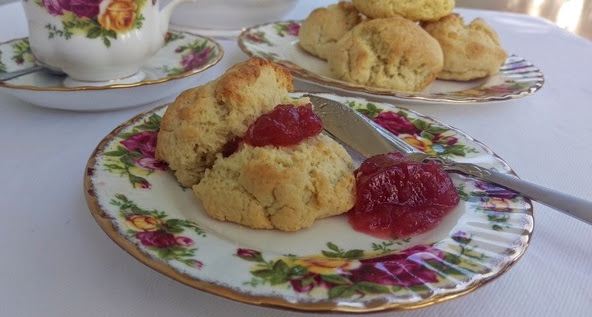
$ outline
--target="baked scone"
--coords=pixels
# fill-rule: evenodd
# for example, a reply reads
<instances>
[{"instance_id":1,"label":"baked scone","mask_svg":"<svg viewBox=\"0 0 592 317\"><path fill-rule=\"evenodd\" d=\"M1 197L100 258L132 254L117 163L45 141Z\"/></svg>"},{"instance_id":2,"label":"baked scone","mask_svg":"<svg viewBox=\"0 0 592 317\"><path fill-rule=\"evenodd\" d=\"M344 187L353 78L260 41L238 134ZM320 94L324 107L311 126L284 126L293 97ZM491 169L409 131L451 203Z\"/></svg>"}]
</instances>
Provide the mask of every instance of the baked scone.
<instances>
[{"instance_id":1,"label":"baked scone","mask_svg":"<svg viewBox=\"0 0 592 317\"><path fill-rule=\"evenodd\" d=\"M202 202L207 213L215 219L238 223L252 228L265 229L276 228L285 231L293 231L311 226L315 220L343 213L352 208L355 201L354 186L355 180L353 173L354 166L351 158L342 146L327 136L322 134L306 139L297 145L285 147L264 146L259 148L244 144L237 152L226 158L220 156L198 185L193 186L193 191Z\"/></svg>"},{"instance_id":2,"label":"baked scone","mask_svg":"<svg viewBox=\"0 0 592 317\"><path fill-rule=\"evenodd\" d=\"M292 78L289 72L283 68L268 61L260 59L250 59L232 67L218 79L201 86L182 92L168 108L161 122L156 149L156 157L167 162L181 185L189 187L199 182L207 168L211 167L224 145L236 137L243 137L248 127L262 114L270 111L279 103L294 103L287 93L293 90Z\"/></svg>"},{"instance_id":3,"label":"baked scone","mask_svg":"<svg viewBox=\"0 0 592 317\"><path fill-rule=\"evenodd\" d=\"M427 21L436 20L451 13L455 5L455 0L400 0L353 0L354 6L363 14L370 18L386 18L398 15L414 21Z\"/></svg>"},{"instance_id":4,"label":"baked scone","mask_svg":"<svg viewBox=\"0 0 592 317\"><path fill-rule=\"evenodd\" d=\"M299 32L299 45L306 51L318 57L326 60L328 53L332 47L345 33L351 29L361 21L361 16L354 6L348 2L338 2L340 3L331 5L326 8L318 8L312 11L308 17L302 23Z\"/></svg>"},{"instance_id":5,"label":"baked scone","mask_svg":"<svg viewBox=\"0 0 592 317\"><path fill-rule=\"evenodd\" d=\"M507 58L507 53L503 48L496 32L481 19L477 18L467 25L465 25L462 17L457 14L451 14L435 22L426 22L422 24L426 31L439 42L443 52L444 58L444 65L442 71L437 78L444 79L464 81L489 76L497 73Z\"/></svg>"},{"instance_id":6,"label":"baked scone","mask_svg":"<svg viewBox=\"0 0 592 317\"><path fill-rule=\"evenodd\" d=\"M442 51L437 41L433 38L417 24L400 16L395 16L390 18L368 20L360 23L339 40L329 55L328 60L330 70L336 78L346 81L363 85L386 88L401 91L419 91L428 86L442 69L443 61Z\"/></svg>"}]
</instances>

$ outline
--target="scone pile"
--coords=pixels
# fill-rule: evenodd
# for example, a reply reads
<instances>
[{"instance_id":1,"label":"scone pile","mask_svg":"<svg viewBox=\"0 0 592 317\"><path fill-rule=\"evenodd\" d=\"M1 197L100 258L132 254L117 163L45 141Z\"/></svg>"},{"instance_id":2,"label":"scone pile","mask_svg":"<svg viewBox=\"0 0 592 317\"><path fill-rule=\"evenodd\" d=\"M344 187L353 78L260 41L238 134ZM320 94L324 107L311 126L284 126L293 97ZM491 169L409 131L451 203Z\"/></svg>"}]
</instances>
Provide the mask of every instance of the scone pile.
<instances>
[{"instance_id":1,"label":"scone pile","mask_svg":"<svg viewBox=\"0 0 592 317\"><path fill-rule=\"evenodd\" d=\"M270 62L259 59L251 59L234 66L219 78L205 85L185 91L168 108L163 118L158 136L156 156L169 164L180 184L192 188L195 194L202 202L207 213L215 219L234 222L254 228L275 228L286 231L292 231L311 226L314 220L347 212L354 204L354 190L353 161L344 148L329 137L319 134L292 146L254 146L241 142L250 126L264 114L271 112L278 104L289 104L295 107L309 102L308 98L292 99L288 94L293 89L291 76L288 71Z\"/></svg>"},{"instance_id":2,"label":"scone pile","mask_svg":"<svg viewBox=\"0 0 592 317\"><path fill-rule=\"evenodd\" d=\"M343 1L325 8L316 8L302 24L299 35L300 45L306 51L322 59L327 60L331 71L336 78L361 85L385 88L401 91L421 91L437 78L451 80L466 81L496 74L507 58L507 54L503 48L495 31L479 18L466 25L458 14L451 13L455 5L454 0L354 0L350 2Z\"/></svg>"}]
</instances>

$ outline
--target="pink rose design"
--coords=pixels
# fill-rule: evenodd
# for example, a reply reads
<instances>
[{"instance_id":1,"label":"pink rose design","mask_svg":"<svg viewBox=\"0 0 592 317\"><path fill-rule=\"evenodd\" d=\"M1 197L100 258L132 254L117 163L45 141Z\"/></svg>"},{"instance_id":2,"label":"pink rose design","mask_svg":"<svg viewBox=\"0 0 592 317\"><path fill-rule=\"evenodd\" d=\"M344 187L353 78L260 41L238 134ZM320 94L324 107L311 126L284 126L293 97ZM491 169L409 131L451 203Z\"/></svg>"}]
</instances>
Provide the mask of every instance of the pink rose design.
<instances>
[{"instance_id":1,"label":"pink rose design","mask_svg":"<svg viewBox=\"0 0 592 317\"><path fill-rule=\"evenodd\" d=\"M191 239L187 237L182 236L178 236L174 238L176 239L175 240L178 245L185 246L190 246L194 244L194 241Z\"/></svg>"},{"instance_id":2,"label":"pink rose design","mask_svg":"<svg viewBox=\"0 0 592 317\"><path fill-rule=\"evenodd\" d=\"M137 165L141 167L146 169L157 170L167 170L168 166L165 162L157 160L153 158L149 157L145 157L134 160L134 161Z\"/></svg>"},{"instance_id":3,"label":"pink rose design","mask_svg":"<svg viewBox=\"0 0 592 317\"><path fill-rule=\"evenodd\" d=\"M66 11L70 10L70 5L69 0L41 0L41 1L43 5L46 9L49 14L54 16L61 15L62 15L64 11Z\"/></svg>"},{"instance_id":4,"label":"pink rose design","mask_svg":"<svg viewBox=\"0 0 592 317\"><path fill-rule=\"evenodd\" d=\"M181 59L181 64L184 68L184 71L190 71L199 67L203 66L207 61L211 51L211 47L205 47L200 53L196 55L193 51L188 54Z\"/></svg>"},{"instance_id":5,"label":"pink rose design","mask_svg":"<svg viewBox=\"0 0 592 317\"><path fill-rule=\"evenodd\" d=\"M403 116L393 112L381 112L376 118L372 119L378 124L389 131L397 135L405 133L408 134L416 134L420 132L415 125Z\"/></svg>"},{"instance_id":6,"label":"pink rose design","mask_svg":"<svg viewBox=\"0 0 592 317\"><path fill-rule=\"evenodd\" d=\"M102 0L70 0L70 8L69 10L73 12L77 17L82 18L87 18L91 19L99 14L99 5Z\"/></svg>"},{"instance_id":7,"label":"pink rose design","mask_svg":"<svg viewBox=\"0 0 592 317\"><path fill-rule=\"evenodd\" d=\"M407 287L427 283L433 283L438 281L436 272L427 268L422 264L427 260L434 260L441 262L444 258L443 252L430 246L418 245L398 253L376 258L361 260L362 266L357 269L350 271L352 282L367 281L383 285L395 285Z\"/></svg>"},{"instance_id":8,"label":"pink rose design","mask_svg":"<svg viewBox=\"0 0 592 317\"><path fill-rule=\"evenodd\" d=\"M290 35L294 36L298 36L299 34L300 24L296 23L290 23L287 27L286 32Z\"/></svg>"},{"instance_id":9,"label":"pink rose design","mask_svg":"<svg viewBox=\"0 0 592 317\"><path fill-rule=\"evenodd\" d=\"M137 232L136 237L144 246L149 247L166 248L178 245L178 243L174 235L164 231L159 230L157 231L149 231Z\"/></svg>"},{"instance_id":10,"label":"pink rose design","mask_svg":"<svg viewBox=\"0 0 592 317\"><path fill-rule=\"evenodd\" d=\"M255 250L242 248L237 249L237 256L238 256L244 260L258 262L263 261L262 256L260 252Z\"/></svg>"},{"instance_id":11,"label":"pink rose design","mask_svg":"<svg viewBox=\"0 0 592 317\"><path fill-rule=\"evenodd\" d=\"M155 159L155 155L157 138L157 131L143 131L132 136L120 142L128 151L142 153L143 157L133 159L135 164L143 168L154 170L167 170L167 165L166 163Z\"/></svg>"}]
</instances>

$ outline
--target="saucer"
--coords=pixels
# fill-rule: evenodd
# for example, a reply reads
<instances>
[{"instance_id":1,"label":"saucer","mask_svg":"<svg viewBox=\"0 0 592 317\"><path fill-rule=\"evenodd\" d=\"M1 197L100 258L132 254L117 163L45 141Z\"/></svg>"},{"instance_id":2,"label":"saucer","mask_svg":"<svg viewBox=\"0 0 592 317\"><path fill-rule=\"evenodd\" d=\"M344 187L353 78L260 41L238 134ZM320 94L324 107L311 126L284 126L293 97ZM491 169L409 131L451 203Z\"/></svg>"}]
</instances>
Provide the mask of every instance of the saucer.
<instances>
[{"instance_id":1,"label":"saucer","mask_svg":"<svg viewBox=\"0 0 592 317\"><path fill-rule=\"evenodd\" d=\"M128 108L150 103L170 96L190 87L193 82L191 78L213 66L222 59L223 51L222 47L212 39L187 32L169 32L162 48L142 65L140 72L143 76L134 76L135 80L106 82L102 85L73 85L67 81L67 76L57 74L48 70L39 71L0 83L0 90L32 104L48 108L78 111L98 111ZM0 43L0 73L23 70L35 66L35 61L29 45L28 38L22 38Z\"/></svg>"}]
</instances>

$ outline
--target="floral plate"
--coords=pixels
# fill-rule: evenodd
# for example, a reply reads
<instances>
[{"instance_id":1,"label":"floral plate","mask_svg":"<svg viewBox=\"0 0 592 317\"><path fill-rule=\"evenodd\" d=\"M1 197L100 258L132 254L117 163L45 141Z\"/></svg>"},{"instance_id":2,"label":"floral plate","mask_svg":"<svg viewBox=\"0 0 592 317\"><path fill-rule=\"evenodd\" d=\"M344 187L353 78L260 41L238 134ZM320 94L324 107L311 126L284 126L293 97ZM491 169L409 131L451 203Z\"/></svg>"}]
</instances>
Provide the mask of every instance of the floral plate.
<instances>
[{"instance_id":1,"label":"floral plate","mask_svg":"<svg viewBox=\"0 0 592 317\"><path fill-rule=\"evenodd\" d=\"M382 96L390 99L414 102L465 103L488 102L505 100L527 96L541 88L544 82L544 77L541 71L531 63L520 57L514 55L509 57L496 75L481 79L464 82L437 80L424 90L420 92L400 92L382 88L364 86L332 78L327 62L312 55L300 48L298 36L301 21L287 21L263 24L246 29L239 37L238 42L242 50L250 56L264 58L282 65L291 71L295 76L304 81L325 87L329 86L335 90L346 93L356 92L361 95Z\"/></svg>"},{"instance_id":2,"label":"floral plate","mask_svg":"<svg viewBox=\"0 0 592 317\"><path fill-rule=\"evenodd\" d=\"M188 88L193 84L191 78L218 63L223 58L223 49L218 43L209 38L185 32L169 32L164 45L155 55L145 62L141 69L145 74L145 79L135 83L99 86L65 87L64 82L66 76L46 71L35 72L0 83L0 90L13 95L18 98L39 106L50 108L80 111L98 111L132 107L153 102L174 95L183 90ZM22 38L0 43L0 73L22 70L35 66L35 60L30 48L28 38Z\"/></svg>"},{"instance_id":3,"label":"floral plate","mask_svg":"<svg viewBox=\"0 0 592 317\"><path fill-rule=\"evenodd\" d=\"M119 126L101 141L88 161L84 182L87 202L94 218L112 240L143 263L176 280L193 287L246 303L312 311L362 312L422 307L466 294L499 276L520 258L527 248L534 227L531 201L512 192L468 177L451 174L461 199L460 203L433 231L410 238L399 240L382 240L354 231L343 215L317 221L311 228L291 233L269 230L257 230L215 220L206 215L201 204L189 189L179 186L165 164L154 159L157 131L167 106L162 106L137 116ZM412 111L384 103L371 103L363 99L321 94L350 105L422 150L455 160L474 163L511 174L509 166L483 145L456 129Z\"/></svg>"}]
</instances>

